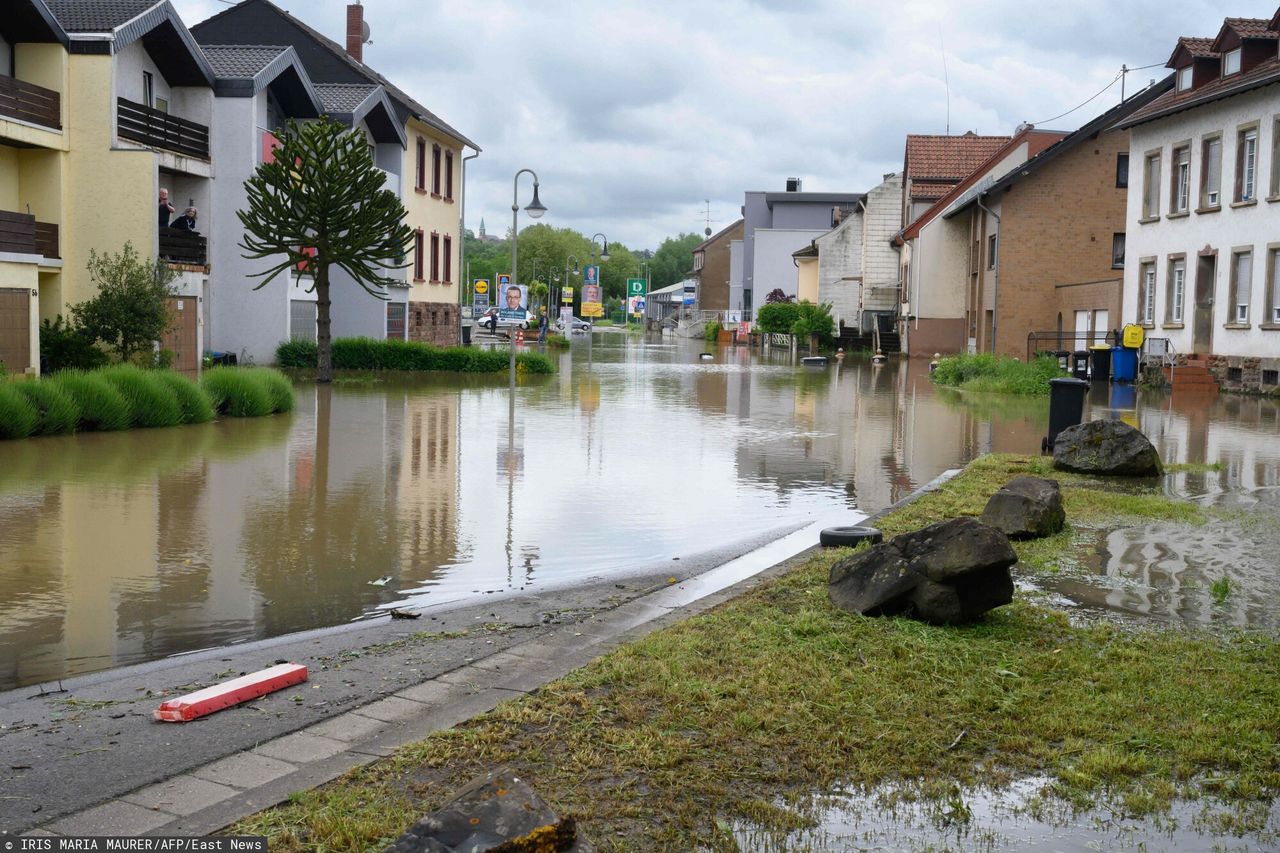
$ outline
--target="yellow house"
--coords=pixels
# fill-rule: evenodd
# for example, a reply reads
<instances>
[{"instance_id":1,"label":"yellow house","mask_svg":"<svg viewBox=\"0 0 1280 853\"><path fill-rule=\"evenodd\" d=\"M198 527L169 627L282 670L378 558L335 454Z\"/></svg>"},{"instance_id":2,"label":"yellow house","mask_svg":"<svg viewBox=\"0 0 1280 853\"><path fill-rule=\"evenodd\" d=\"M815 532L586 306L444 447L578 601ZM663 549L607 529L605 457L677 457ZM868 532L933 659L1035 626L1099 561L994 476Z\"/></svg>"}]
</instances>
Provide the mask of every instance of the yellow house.
<instances>
[{"instance_id":1,"label":"yellow house","mask_svg":"<svg viewBox=\"0 0 1280 853\"><path fill-rule=\"evenodd\" d=\"M815 242L811 242L808 246L793 253L792 257L797 268L797 295L798 301L817 304L819 295L819 253Z\"/></svg>"},{"instance_id":2,"label":"yellow house","mask_svg":"<svg viewBox=\"0 0 1280 853\"><path fill-rule=\"evenodd\" d=\"M67 137L68 36L42 0L8 0L0 21L0 365L5 373L36 373L39 368L38 324L45 305L61 290L60 232L63 219Z\"/></svg>"}]
</instances>

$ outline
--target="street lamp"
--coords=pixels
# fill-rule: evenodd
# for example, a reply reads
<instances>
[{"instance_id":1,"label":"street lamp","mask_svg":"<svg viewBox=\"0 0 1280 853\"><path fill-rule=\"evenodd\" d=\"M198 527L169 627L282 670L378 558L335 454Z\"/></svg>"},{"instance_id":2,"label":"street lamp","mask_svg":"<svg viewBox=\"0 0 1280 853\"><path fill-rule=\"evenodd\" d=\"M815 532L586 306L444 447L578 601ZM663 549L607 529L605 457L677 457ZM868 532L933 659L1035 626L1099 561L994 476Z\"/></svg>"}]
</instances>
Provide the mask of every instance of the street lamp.
<instances>
[{"instance_id":1,"label":"street lamp","mask_svg":"<svg viewBox=\"0 0 1280 853\"><path fill-rule=\"evenodd\" d=\"M595 240L598 236L603 242L603 246L602 250L599 254L599 260L602 262L608 262L610 259L607 237L601 233L596 233L592 238L593 263L596 255L595 248Z\"/></svg>"},{"instance_id":2,"label":"street lamp","mask_svg":"<svg viewBox=\"0 0 1280 853\"><path fill-rule=\"evenodd\" d=\"M570 254L566 256L564 275L564 283L563 287L568 287L572 280L569 275L580 275L579 260L575 255ZM571 326L572 320L566 322L566 328L564 331L567 336L571 334L572 330ZM571 258L573 263L571 270L569 263ZM559 310L559 301L556 306ZM570 309L573 305L570 301ZM572 316L572 309L570 314Z\"/></svg>"},{"instance_id":3,"label":"street lamp","mask_svg":"<svg viewBox=\"0 0 1280 853\"><path fill-rule=\"evenodd\" d=\"M518 234L518 225L517 220L519 208L518 201L518 180L521 174L528 173L533 177L533 197L531 202L525 209L531 219L538 219L546 212L546 208L540 202L538 193L539 183L537 175L533 170L525 168L518 171L513 178L513 202L511 207L513 219L511 246L511 267L514 285L518 283L515 279L517 272ZM510 340L509 357L509 385L514 388L515 378L515 342L514 337ZM504 297L499 295L499 299Z\"/></svg>"}]
</instances>

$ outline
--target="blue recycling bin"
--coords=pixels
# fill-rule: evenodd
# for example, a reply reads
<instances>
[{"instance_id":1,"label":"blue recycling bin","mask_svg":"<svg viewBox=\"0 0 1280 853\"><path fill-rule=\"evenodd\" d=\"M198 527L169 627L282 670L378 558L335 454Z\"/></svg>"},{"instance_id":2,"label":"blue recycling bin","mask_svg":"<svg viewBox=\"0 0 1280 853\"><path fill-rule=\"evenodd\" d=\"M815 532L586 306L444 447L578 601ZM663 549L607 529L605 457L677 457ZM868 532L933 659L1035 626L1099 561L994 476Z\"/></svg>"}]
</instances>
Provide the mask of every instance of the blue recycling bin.
<instances>
[{"instance_id":1,"label":"blue recycling bin","mask_svg":"<svg viewBox=\"0 0 1280 853\"><path fill-rule=\"evenodd\" d=\"M1114 347L1112 351L1112 377L1115 382L1135 382L1137 377L1138 363L1138 350L1124 347Z\"/></svg>"}]
</instances>

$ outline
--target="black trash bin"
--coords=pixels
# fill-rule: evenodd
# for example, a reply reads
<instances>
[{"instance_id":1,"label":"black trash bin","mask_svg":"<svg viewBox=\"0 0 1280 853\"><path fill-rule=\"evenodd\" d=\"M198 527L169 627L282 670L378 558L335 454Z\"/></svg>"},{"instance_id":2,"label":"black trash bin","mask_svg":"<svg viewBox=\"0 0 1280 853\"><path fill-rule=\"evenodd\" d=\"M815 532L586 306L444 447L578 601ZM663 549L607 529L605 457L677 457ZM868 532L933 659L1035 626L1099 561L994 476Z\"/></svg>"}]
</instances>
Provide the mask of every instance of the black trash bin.
<instances>
[{"instance_id":1,"label":"black trash bin","mask_svg":"<svg viewBox=\"0 0 1280 853\"><path fill-rule=\"evenodd\" d=\"M1059 369L1064 372L1070 372L1070 351L1060 350L1053 353L1058 362Z\"/></svg>"},{"instance_id":2,"label":"black trash bin","mask_svg":"<svg viewBox=\"0 0 1280 853\"><path fill-rule=\"evenodd\" d=\"M1085 350L1073 352L1071 358L1071 373L1073 378L1084 380L1088 380L1089 356L1089 352Z\"/></svg>"},{"instance_id":3,"label":"black trash bin","mask_svg":"<svg viewBox=\"0 0 1280 853\"><path fill-rule=\"evenodd\" d=\"M462 326L462 333L461 338L463 346L469 346L471 343L471 338L472 328L470 323L464 323Z\"/></svg>"},{"instance_id":4,"label":"black trash bin","mask_svg":"<svg viewBox=\"0 0 1280 853\"><path fill-rule=\"evenodd\" d=\"M1042 453L1051 451L1059 433L1069 427L1079 424L1082 419L1085 397L1090 384L1084 379L1064 378L1049 379L1050 389L1049 430L1048 435L1042 442Z\"/></svg>"},{"instance_id":5,"label":"black trash bin","mask_svg":"<svg viewBox=\"0 0 1280 853\"><path fill-rule=\"evenodd\" d=\"M1094 345L1089 348L1091 363L1089 379L1094 382L1109 382L1111 371L1111 347L1107 345Z\"/></svg>"}]
</instances>

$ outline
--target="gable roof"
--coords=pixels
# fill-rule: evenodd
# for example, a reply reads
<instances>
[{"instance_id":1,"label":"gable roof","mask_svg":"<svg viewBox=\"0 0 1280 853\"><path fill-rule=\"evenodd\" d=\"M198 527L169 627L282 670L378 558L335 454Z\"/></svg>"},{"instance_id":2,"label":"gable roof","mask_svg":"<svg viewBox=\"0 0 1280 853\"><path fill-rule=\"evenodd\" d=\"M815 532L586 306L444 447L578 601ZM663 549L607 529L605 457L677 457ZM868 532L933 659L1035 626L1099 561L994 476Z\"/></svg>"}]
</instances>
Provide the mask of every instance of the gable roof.
<instances>
[{"instance_id":1,"label":"gable roof","mask_svg":"<svg viewBox=\"0 0 1280 853\"><path fill-rule=\"evenodd\" d=\"M1206 58L1218 58L1212 46L1214 39L1205 37L1184 37L1179 38L1174 50L1165 66L1169 68L1177 68L1179 55L1184 54L1191 60Z\"/></svg>"},{"instance_id":2,"label":"gable roof","mask_svg":"<svg viewBox=\"0 0 1280 853\"><path fill-rule=\"evenodd\" d=\"M117 54L141 39L147 51L166 80L176 86L213 86L213 73L198 45L169 0L45 0L49 9L68 36L68 51L79 54Z\"/></svg>"},{"instance_id":3,"label":"gable roof","mask_svg":"<svg viewBox=\"0 0 1280 853\"><path fill-rule=\"evenodd\" d=\"M251 97L270 86L289 116L299 118L317 117L324 111L316 90L292 47L272 46L204 45L202 51L215 75L214 90L217 97Z\"/></svg>"},{"instance_id":4,"label":"gable roof","mask_svg":"<svg viewBox=\"0 0 1280 853\"><path fill-rule=\"evenodd\" d=\"M992 180L981 181L957 198L942 215L948 220L976 203L978 199L1009 188L1022 179L1030 176L1083 143L1095 138L1099 133L1114 128L1127 116L1132 114L1174 87L1175 75L1170 75L1127 99L1031 157L1026 161L1009 172Z\"/></svg>"},{"instance_id":5,"label":"gable roof","mask_svg":"<svg viewBox=\"0 0 1280 853\"><path fill-rule=\"evenodd\" d=\"M1060 132L1035 130L1034 126L1026 125L941 198L892 238L891 242L899 244L919 236L921 229L940 214L949 208L964 192L984 178L989 170L1015 150L1025 141L1028 145L1028 156L1032 157L1066 135Z\"/></svg>"},{"instance_id":6,"label":"gable roof","mask_svg":"<svg viewBox=\"0 0 1280 853\"><path fill-rule=\"evenodd\" d=\"M191 28L196 40L202 43L232 44L268 41L288 44L294 47L312 80L317 84L356 83L372 83L383 87L397 107L397 118L402 121L410 115L443 134L479 152L479 146L463 135L376 71L351 57L343 47L268 0L245 0L216 14Z\"/></svg>"},{"instance_id":7,"label":"gable roof","mask_svg":"<svg viewBox=\"0 0 1280 853\"><path fill-rule=\"evenodd\" d=\"M47 4L64 29L70 32L83 32L102 33L111 31L141 15L159 4L156 0L47 0Z\"/></svg>"},{"instance_id":8,"label":"gable roof","mask_svg":"<svg viewBox=\"0 0 1280 853\"><path fill-rule=\"evenodd\" d=\"M0 35L12 44L16 42L59 42L65 47L68 43L68 36L44 0L11 0L0 23Z\"/></svg>"},{"instance_id":9,"label":"gable roof","mask_svg":"<svg viewBox=\"0 0 1280 853\"><path fill-rule=\"evenodd\" d=\"M365 122L377 142L397 143L402 147L407 147L407 138L402 124L384 87L366 83L362 84L317 84L315 88L325 112L332 118L353 127L361 121Z\"/></svg>"},{"instance_id":10,"label":"gable roof","mask_svg":"<svg viewBox=\"0 0 1280 853\"><path fill-rule=\"evenodd\" d=\"M1162 118L1235 95L1280 82L1280 59L1271 56L1244 73L1212 80L1193 89L1180 92L1175 89L1169 90L1120 123L1120 128L1130 128L1140 124Z\"/></svg>"},{"instance_id":11,"label":"gable roof","mask_svg":"<svg viewBox=\"0 0 1280 853\"><path fill-rule=\"evenodd\" d=\"M970 132L960 135L907 135L903 177L912 182L911 197L918 199L933 199L940 198L1010 141L1010 136L982 136Z\"/></svg>"},{"instance_id":12,"label":"gable roof","mask_svg":"<svg viewBox=\"0 0 1280 853\"><path fill-rule=\"evenodd\" d=\"M1212 42L1212 50L1217 51L1222 50L1226 38L1233 34L1241 39L1280 39L1280 32L1273 31L1269 19L1239 18L1226 18L1216 37Z\"/></svg>"},{"instance_id":13,"label":"gable roof","mask_svg":"<svg viewBox=\"0 0 1280 853\"><path fill-rule=\"evenodd\" d=\"M734 229L740 226L744 225L744 220L740 218L694 247L691 251L694 253L704 250L714 243L718 241Z\"/></svg>"}]
</instances>

